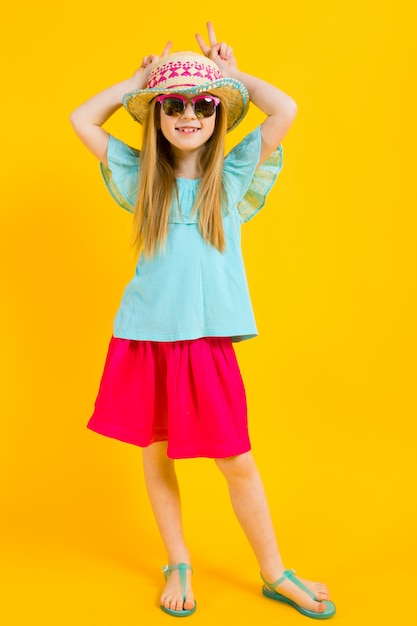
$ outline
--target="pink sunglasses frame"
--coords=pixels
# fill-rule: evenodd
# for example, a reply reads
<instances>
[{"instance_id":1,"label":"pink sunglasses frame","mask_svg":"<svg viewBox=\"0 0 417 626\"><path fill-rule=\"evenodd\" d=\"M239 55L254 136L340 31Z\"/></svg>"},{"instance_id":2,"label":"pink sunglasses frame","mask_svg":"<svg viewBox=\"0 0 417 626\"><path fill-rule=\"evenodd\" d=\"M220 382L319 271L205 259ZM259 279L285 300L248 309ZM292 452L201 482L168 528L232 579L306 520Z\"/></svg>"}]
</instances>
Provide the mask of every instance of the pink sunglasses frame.
<instances>
[{"instance_id":1,"label":"pink sunglasses frame","mask_svg":"<svg viewBox=\"0 0 417 626\"><path fill-rule=\"evenodd\" d=\"M186 109L188 103L191 103L194 112L197 117L204 118L204 116L198 116L195 110L195 103L200 100L208 98L214 101L215 107L213 114L213 116L216 108L220 103L222 101L217 97L210 94L200 94L189 99L182 95L173 93L174 94L163 94L157 97L156 98L156 102L162 104L162 109L167 116L172 117L176 116L171 116L166 113L163 108L163 103L165 99L172 98L180 99L183 103L183 110L179 117L183 114ZM206 116L211 118L212 116Z\"/></svg>"}]
</instances>

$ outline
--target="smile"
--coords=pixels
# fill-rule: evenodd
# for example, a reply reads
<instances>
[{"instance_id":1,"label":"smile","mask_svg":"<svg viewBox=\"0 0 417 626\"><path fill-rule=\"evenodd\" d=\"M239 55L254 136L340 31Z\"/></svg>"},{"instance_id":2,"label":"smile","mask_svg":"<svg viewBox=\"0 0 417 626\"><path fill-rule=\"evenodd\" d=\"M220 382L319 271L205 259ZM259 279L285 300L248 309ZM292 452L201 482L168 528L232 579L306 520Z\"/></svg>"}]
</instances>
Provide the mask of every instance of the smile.
<instances>
[{"instance_id":1,"label":"smile","mask_svg":"<svg viewBox=\"0 0 417 626\"><path fill-rule=\"evenodd\" d=\"M183 133L189 134L194 133L200 130L199 128L193 127L181 127L176 129L178 132Z\"/></svg>"}]
</instances>

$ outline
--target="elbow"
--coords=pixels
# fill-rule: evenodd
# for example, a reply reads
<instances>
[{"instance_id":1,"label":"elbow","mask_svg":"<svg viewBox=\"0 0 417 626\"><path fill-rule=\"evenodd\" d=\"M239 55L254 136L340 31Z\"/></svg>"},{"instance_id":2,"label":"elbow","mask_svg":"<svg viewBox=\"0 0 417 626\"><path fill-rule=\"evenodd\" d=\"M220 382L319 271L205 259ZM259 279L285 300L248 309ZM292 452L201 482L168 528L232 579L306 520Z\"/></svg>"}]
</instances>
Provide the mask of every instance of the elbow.
<instances>
[{"instance_id":1,"label":"elbow","mask_svg":"<svg viewBox=\"0 0 417 626\"><path fill-rule=\"evenodd\" d=\"M297 115L298 109L296 102L291 98L289 96L285 106L281 111L280 117L281 119L282 126L286 129L286 133L290 129Z\"/></svg>"},{"instance_id":2,"label":"elbow","mask_svg":"<svg viewBox=\"0 0 417 626\"><path fill-rule=\"evenodd\" d=\"M77 136L81 138L85 135L89 128L89 122L86 118L83 110L79 107L72 112L69 117L70 125L71 123L72 128L77 135Z\"/></svg>"},{"instance_id":3,"label":"elbow","mask_svg":"<svg viewBox=\"0 0 417 626\"><path fill-rule=\"evenodd\" d=\"M70 123L74 130L76 130L79 122L79 117L78 109L76 109L70 114L69 119Z\"/></svg>"},{"instance_id":4,"label":"elbow","mask_svg":"<svg viewBox=\"0 0 417 626\"><path fill-rule=\"evenodd\" d=\"M297 115L298 111L298 107L296 102L290 97L288 97L288 100L286 108L286 114L289 120L289 121L293 122L295 119Z\"/></svg>"}]
</instances>

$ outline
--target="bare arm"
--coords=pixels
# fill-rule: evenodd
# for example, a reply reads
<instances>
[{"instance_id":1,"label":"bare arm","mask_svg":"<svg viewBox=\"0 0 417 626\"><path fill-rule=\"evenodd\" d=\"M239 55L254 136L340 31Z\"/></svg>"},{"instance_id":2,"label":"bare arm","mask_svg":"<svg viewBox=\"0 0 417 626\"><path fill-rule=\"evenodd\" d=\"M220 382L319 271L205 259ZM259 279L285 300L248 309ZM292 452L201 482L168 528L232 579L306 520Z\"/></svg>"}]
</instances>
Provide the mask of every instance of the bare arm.
<instances>
[{"instance_id":1,"label":"bare arm","mask_svg":"<svg viewBox=\"0 0 417 626\"><path fill-rule=\"evenodd\" d=\"M262 142L260 159L259 163L263 162L282 141L290 128L295 118L297 112L297 108L296 104L292 98L274 86L262 80L244 73L236 70L231 77L235 78L244 83L249 92L251 101L267 116L261 127L262 137Z\"/></svg>"},{"instance_id":2,"label":"bare arm","mask_svg":"<svg viewBox=\"0 0 417 626\"><path fill-rule=\"evenodd\" d=\"M122 97L127 92L146 87L148 76L152 66L160 57L156 55L151 55L144 58L140 67L131 77L104 90L91 98L74 110L70 117L71 123L77 135L85 145L103 164L107 165L107 151L109 139L109 134L102 126L122 105ZM168 42L161 56L168 54L172 44Z\"/></svg>"},{"instance_id":3,"label":"bare arm","mask_svg":"<svg viewBox=\"0 0 417 626\"><path fill-rule=\"evenodd\" d=\"M254 76L245 73L239 70L231 47L224 43L218 43L210 21L207 26L210 45L206 45L200 34L195 35L203 53L217 63L224 77L234 78L241 81L247 88L252 102L267 116L262 125L262 144L259 164L263 162L282 141L294 121L297 111L297 106L292 98L271 84Z\"/></svg>"},{"instance_id":4,"label":"bare arm","mask_svg":"<svg viewBox=\"0 0 417 626\"><path fill-rule=\"evenodd\" d=\"M122 106L122 97L125 93L134 89L140 89L142 86L139 80L133 77L108 88L91 98L72 112L70 119L72 125L77 135L85 145L103 164L107 165L107 150L109 138L109 134L102 127L105 122Z\"/></svg>"}]
</instances>

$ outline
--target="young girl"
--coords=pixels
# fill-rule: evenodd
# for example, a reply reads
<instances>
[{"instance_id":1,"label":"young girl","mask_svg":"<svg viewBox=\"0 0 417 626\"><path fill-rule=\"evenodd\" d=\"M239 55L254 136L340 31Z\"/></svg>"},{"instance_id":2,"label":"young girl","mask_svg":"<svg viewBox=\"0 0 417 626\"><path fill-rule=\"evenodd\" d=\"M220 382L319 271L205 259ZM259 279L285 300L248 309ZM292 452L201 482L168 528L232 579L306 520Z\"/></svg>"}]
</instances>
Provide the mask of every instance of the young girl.
<instances>
[{"instance_id":1,"label":"young girl","mask_svg":"<svg viewBox=\"0 0 417 626\"><path fill-rule=\"evenodd\" d=\"M265 597L289 604L305 615L323 620L336 612L325 585L301 579L285 569L278 548L262 483L250 450L247 423L245 392L231 342L257 335L240 248L240 226L259 210L281 167L281 142L297 114L294 100L275 87L238 69L231 47L217 41L212 24L208 23L208 46L200 35L195 35L203 54L173 53L169 42L160 56L146 56L132 77L103 91L75 110L71 117L73 128L89 150L100 160L104 179L115 201L134 214L134 235L139 257L135 276L125 290L117 316L94 412L88 425L92 430L142 447L145 479L151 503L170 563L163 568L166 583L161 598L161 609L173 616L187 616L196 610L191 581L190 555L183 535L179 491L173 459L203 457L213 458L227 480L233 508L259 563ZM143 143L140 152L111 137L102 125L123 104L137 122L144 124ZM265 115L265 120L224 158L225 134L242 121L251 100Z\"/></svg>"}]
</instances>

